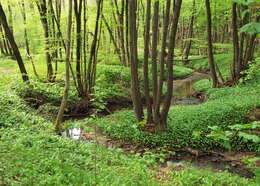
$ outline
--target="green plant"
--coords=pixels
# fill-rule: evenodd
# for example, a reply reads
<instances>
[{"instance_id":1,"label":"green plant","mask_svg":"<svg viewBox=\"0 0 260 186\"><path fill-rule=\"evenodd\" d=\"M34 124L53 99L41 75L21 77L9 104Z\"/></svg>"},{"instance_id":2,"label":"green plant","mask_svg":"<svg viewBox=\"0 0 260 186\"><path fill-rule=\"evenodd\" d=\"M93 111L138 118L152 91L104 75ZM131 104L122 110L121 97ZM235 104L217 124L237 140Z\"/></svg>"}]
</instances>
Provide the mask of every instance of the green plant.
<instances>
[{"instance_id":1,"label":"green plant","mask_svg":"<svg viewBox=\"0 0 260 186\"><path fill-rule=\"evenodd\" d=\"M230 126L228 126L228 129L230 130L223 130L220 126L216 126L208 127L211 129L210 133L206 134L206 137L212 138L216 140L219 140L223 147L230 151L231 151L232 147L231 143L232 139L237 138L241 138L246 142L252 142L258 144L260 143L260 137L256 134L254 134L254 130L258 128L260 128L260 122L252 122L254 123L244 124L238 124ZM194 136L198 139L202 133L198 131L194 131Z\"/></svg>"},{"instance_id":2,"label":"green plant","mask_svg":"<svg viewBox=\"0 0 260 186\"><path fill-rule=\"evenodd\" d=\"M253 61L248 63L249 66L247 70L243 71L242 74L246 76L244 77L241 79L240 78L240 82L245 82L251 80L255 80L260 78L260 57L257 58Z\"/></svg>"},{"instance_id":3,"label":"green plant","mask_svg":"<svg viewBox=\"0 0 260 186\"><path fill-rule=\"evenodd\" d=\"M204 149L209 149L222 146L222 141L213 138L209 138L204 135L199 139L190 138L195 130L207 134L211 131L208 127L217 125L224 130L228 130L228 127L237 124L242 124L248 122L248 113L258 105L260 105L259 99L260 87L258 83L253 83L246 85L242 85L230 88L216 89L211 89L206 92L209 98L208 102L204 103L200 105L183 107L174 107L170 110L168 122L168 128L166 132L156 135L139 130L133 111L122 111L103 118L99 118L90 122L94 124L103 132L115 138L137 142L150 146L160 146L183 147L187 146ZM246 150L260 153L259 144L252 143L249 141L241 140L244 139L240 137L238 138L232 138L231 142L232 148L239 150ZM236 94L236 99L232 96Z\"/></svg>"},{"instance_id":4,"label":"green plant","mask_svg":"<svg viewBox=\"0 0 260 186\"><path fill-rule=\"evenodd\" d=\"M193 88L197 91L205 91L211 88L212 86L212 82L210 80L206 79L202 80L201 80L193 84Z\"/></svg>"}]
</instances>

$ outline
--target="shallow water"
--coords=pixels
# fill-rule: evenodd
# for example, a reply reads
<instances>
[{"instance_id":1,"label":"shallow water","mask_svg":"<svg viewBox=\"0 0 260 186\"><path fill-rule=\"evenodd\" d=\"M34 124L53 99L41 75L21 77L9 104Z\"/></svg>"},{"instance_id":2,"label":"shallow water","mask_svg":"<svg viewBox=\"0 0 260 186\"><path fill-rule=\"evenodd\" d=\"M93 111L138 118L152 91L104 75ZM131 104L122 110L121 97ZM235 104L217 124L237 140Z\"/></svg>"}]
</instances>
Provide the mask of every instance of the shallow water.
<instances>
[{"instance_id":1,"label":"shallow water","mask_svg":"<svg viewBox=\"0 0 260 186\"><path fill-rule=\"evenodd\" d=\"M81 131L82 133L81 128L72 128L74 129L69 129L63 132L62 135L63 136L64 136L68 137L72 139L79 140L81 139Z\"/></svg>"}]
</instances>

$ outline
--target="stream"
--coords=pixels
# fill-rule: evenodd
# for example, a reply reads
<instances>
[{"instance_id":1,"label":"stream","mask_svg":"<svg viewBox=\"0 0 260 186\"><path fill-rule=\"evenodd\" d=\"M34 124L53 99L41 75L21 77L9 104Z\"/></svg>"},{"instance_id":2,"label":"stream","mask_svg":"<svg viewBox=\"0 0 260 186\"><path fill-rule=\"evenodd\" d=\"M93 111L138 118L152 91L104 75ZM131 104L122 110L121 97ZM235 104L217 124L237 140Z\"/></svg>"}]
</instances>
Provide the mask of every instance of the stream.
<instances>
[{"instance_id":1,"label":"stream","mask_svg":"<svg viewBox=\"0 0 260 186\"><path fill-rule=\"evenodd\" d=\"M195 167L201 169L207 167L211 167L215 171L228 171L232 173L235 173L243 177L252 178L254 175L250 169L246 168L242 162L242 157L246 154L230 154L219 152L201 152L195 149L185 148L187 149L169 149L169 152L163 163L158 161L158 165L162 168L169 167L174 167L180 170L190 167ZM87 143L95 143L99 145L105 146L107 149L112 150L116 148L121 148L125 152L131 154L135 154L137 153L142 154L146 152L145 147L139 144L133 144L129 142L124 142L120 140L113 139L101 133L95 129L95 126L86 126L92 130L85 132L83 127L71 129L66 131L61 134L74 140L79 140L83 141ZM193 84L203 79L210 79L210 75L195 72L188 77L184 79L178 80L173 80L173 89L174 93L172 101L172 106L181 105L195 105L200 104L203 102L198 98L191 97L196 92L193 88ZM160 153L160 148L156 149L148 149L149 152L156 153Z\"/></svg>"}]
</instances>

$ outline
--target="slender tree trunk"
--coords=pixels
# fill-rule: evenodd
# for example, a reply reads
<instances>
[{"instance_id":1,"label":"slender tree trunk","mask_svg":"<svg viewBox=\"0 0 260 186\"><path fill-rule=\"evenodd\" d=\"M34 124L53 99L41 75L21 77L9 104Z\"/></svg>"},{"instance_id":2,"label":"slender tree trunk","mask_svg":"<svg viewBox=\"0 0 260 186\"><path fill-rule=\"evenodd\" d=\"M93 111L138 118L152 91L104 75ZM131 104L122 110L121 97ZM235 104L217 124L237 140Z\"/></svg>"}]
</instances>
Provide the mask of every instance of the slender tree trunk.
<instances>
[{"instance_id":1,"label":"slender tree trunk","mask_svg":"<svg viewBox=\"0 0 260 186\"><path fill-rule=\"evenodd\" d=\"M171 28L169 43L169 44L168 48L169 52L167 56L168 78L167 76L167 93L164 102L161 115L161 119L160 124L158 130L164 130L166 127L168 114L171 103L171 101L173 93L173 62L175 45L176 41L176 37L178 25L179 18L181 9L182 1L183 0L176 0L173 13L173 22Z\"/></svg>"},{"instance_id":2,"label":"slender tree trunk","mask_svg":"<svg viewBox=\"0 0 260 186\"><path fill-rule=\"evenodd\" d=\"M17 45L14 38L13 34L8 25L5 13L2 7L1 2L0 5L0 21L2 24L5 31L6 36L8 39L13 50L14 55L16 58L20 71L22 75L22 78L24 82L29 82L29 80L26 69L23 62L22 58Z\"/></svg>"},{"instance_id":3,"label":"slender tree trunk","mask_svg":"<svg viewBox=\"0 0 260 186\"><path fill-rule=\"evenodd\" d=\"M255 47L255 43L257 36L257 34L253 34L255 35L250 36L249 44L247 50L246 50L244 59L243 64L246 69L248 66L248 61L251 61L253 59L254 55ZM259 22L260 20L260 16L259 14L256 18L256 22Z\"/></svg>"},{"instance_id":4,"label":"slender tree trunk","mask_svg":"<svg viewBox=\"0 0 260 186\"><path fill-rule=\"evenodd\" d=\"M28 58L31 62L33 69L34 74L37 78L39 77L37 72L36 69L33 59L30 52L30 47L27 31L27 22L25 9L25 5L23 0L22 0L21 4L22 12L21 10L24 24L24 34L25 44L27 56Z\"/></svg>"},{"instance_id":5,"label":"slender tree trunk","mask_svg":"<svg viewBox=\"0 0 260 186\"><path fill-rule=\"evenodd\" d=\"M150 34L150 28L151 10L151 0L147 0L146 17L145 30L144 47L144 63L143 67L144 77L144 90L146 102L147 108L147 123L149 124L153 122L152 115L152 107L150 98L149 87L149 80L148 76L149 72L148 63L149 52Z\"/></svg>"},{"instance_id":6,"label":"slender tree trunk","mask_svg":"<svg viewBox=\"0 0 260 186\"><path fill-rule=\"evenodd\" d=\"M129 38L130 56L131 76L131 83L132 97L134 108L135 113L138 121L142 121L143 119L143 108L141 100L141 95L139 87L138 72L138 62L137 43L137 37L138 39L137 32L136 22L137 16L136 18L137 5L137 1L135 0L130 0L128 1L129 15Z\"/></svg>"},{"instance_id":7,"label":"slender tree trunk","mask_svg":"<svg viewBox=\"0 0 260 186\"><path fill-rule=\"evenodd\" d=\"M121 53L119 47L118 47L114 36L112 30L109 25L106 19L102 13L102 18L104 22L110 36L110 38L115 48L117 54L120 61L122 62L123 60L121 56ZM122 65L124 65L123 63Z\"/></svg>"},{"instance_id":8,"label":"slender tree trunk","mask_svg":"<svg viewBox=\"0 0 260 186\"><path fill-rule=\"evenodd\" d=\"M56 132L59 133L61 132L61 124L64 111L67 104L68 95L69 91L70 73L70 47L71 37L72 13L72 0L69 0L69 11L68 20L67 35L67 39L66 62L66 78L64 92L63 97L58 114L56 119L55 128Z\"/></svg>"},{"instance_id":9,"label":"slender tree trunk","mask_svg":"<svg viewBox=\"0 0 260 186\"><path fill-rule=\"evenodd\" d=\"M152 79L153 97L153 110L155 110L155 105L157 96L158 84L157 66L157 54L158 36L159 18L159 1L156 1L154 4L154 9L153 22L153 26L152 43ZM155 112L153 112L153 117L155 117Z\"/></svg>"},{"instance_id":10,"label":"slender tree trunk","mask_svg":"<svg viewBox=\"0 0 260 186\"><path fill-rule=\"evenodd\" d=\"M212 24L211 15L210 2L209 0L205 0L206 9L207 13L207 30L208 36L207 34L208 40L208 51L209 65L211 73L212 80L213 82L213 86L214 88L218 86L218 80L217 76L215 63L214 60L213 52L212 35Z\"/></svg>"},{"instance_id":11,"label":"slender tree trunk","mask_svg":"<svg viewBox=\"0 0 260 186\"><path fill-rule=\"evenodd\" d=\"M232 23L233 41L233 56L232 73L232 78L235 83L238 79L238 75L239 64L239 40L238 36L237 19L237 3L233 3L232 6Z\"/></svg>"},{"instance_id":12,"label":"slender tree trunk","mask_svg":"<svg viewBox=\"0 0 260 186\"><path fill-rule=\"evenodd\" d=\"M0 35L1 33L0 37L2 37L2 40L4 52L5 55L10 55L9 50L7 44L8 40L7 40L3 31L2 25L0 21Z\"/></svg>"},{"instance_id":13,"label":"slender tree trunk","mask_svg":"<svg viewBox=\"0 0 260 186\"><path fill-rule=\"evenodd\" d=\"M167 0L166 5L166 11L163 22L163 27L162 40L160 58L160 75L158 88L156 101L155 105L156 104L155 108L156 116L154 119L156 123L160 123L160 108L162 93L163 85L164 73L165 69L164 68L165 64L166 50L167 44L168 30L169 26L170 16L171 0Z\"/></svg>"},{"instance_id":14,"label":"slender tree trunk","mask_svg":"<svg viewBox=\"0 0 260 186\"><path fill-rule=\"evenodd\" d=\"M126 0L125 7L125 24L126 22L125 26L126 24L125 32L126 48L127 62L128 62L127 66L131 65L129 64L130 58L129 47L130 49L129 44L129 6L127 5L129 5L128 1L130 0Z\"/></svg>"},{"instance_id":15,"label":"slender tree trunk","mask_svg":"<svg viewBox=\"0 0 260 186\"><path fill-rule=\"evenodd\" d=\"M95 30L93 39L90 51L90 55L88 65L88 73L87 71L88 79L88 92L89 96L93 91L94 85L95 84L94 80L94 76L93 75L95 74L96 64L97 46L98 38L99 26L100 18L102 14L103 2L103 0L98 0L97 3L98 11L97 9L96 21Z\"/></svg>"},{"instance_id":16,"label":"slender tree trunk","mask_svg":"<svg viewBox=\"0 0 260 186\"><path fill-rule=\"evenodd\" d=\"M195 6L195 0L193 0L192 10L192 14L190 20L188 31L187 38L191 38L193 35L193 27L195 16L196 11ZM184 47L185 45L184 52L184 60L188 60L189 54L190 56L190 51L192 43L192 42L193 41L189 40L187 42L186 40Z\"/></svg>"},{"instance_id":17,"label":"slender tree trunk","mask_svg":"<svg viewBox=\"0 0 260 186\"><path fill-rule=\"evenodd\" d=\"M47 7L46 0L38 0L40 1L36 1L37 5L41 18L40 18L41 20L44 32L45 40L45 53L46 57L47 71L47 80L50 82L54 81L53 80L53 69L51 60L50 49L50 40L49 36L50 30L48 22Z\"/></svg>"},{"instance_id":18,"label":"slender tree trunk","mask_svg":"<svg viewBox=\"0 0 260 186\"><path fill-rule=\"evenodd\" d=\"M78 0L74 0L74 9L76 20L76 77L79 90L80 91L79 94L80 97L87 96L85 95L84 94L81 73L81 48L82 42L81 44L82 39L81 34L81 21L82 3L84 1L80 0L78 4Z\"/></svg>"}]
</instances>

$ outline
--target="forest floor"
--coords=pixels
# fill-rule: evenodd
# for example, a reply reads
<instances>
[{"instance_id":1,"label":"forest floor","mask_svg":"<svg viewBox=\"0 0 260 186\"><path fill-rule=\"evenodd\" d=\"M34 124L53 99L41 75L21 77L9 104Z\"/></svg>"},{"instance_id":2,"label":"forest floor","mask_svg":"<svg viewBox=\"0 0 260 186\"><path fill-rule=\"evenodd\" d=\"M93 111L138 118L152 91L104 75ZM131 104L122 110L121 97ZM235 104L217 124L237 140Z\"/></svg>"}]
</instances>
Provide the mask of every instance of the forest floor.
<instances>
[{"instance_id":1,"label":"forest floor","mask_svg":"<svg viewBox=\"0 0 260 186\"><path fill-rule=\"evenodd\" d=\"M100 131L96 126L85 120L76 121L71 119L64 123L70 126L76 123L80 123L79 127L69 130L64 133L64 137L58 137L52 133L52 122L47 120L26 105L12 92L14 91L7 87L4 80L0 84L3 88L0 92L0 137L0 149L2 154L0 158L0 185L21 184L35 184L44 185L48 184L57 185L79 185L83 184L96 185L192 185L257 185L253 179L254 173L244 164L244 158L254 158L254 153L215 151L206 152L193 148L174 148L168 149L157 147L151 148L139 143L135 143L125 140L114 138ZM175 90L180 90L176 99L190 99L191 94L193 94L192 83L201 79L207 79L209 76L195 72L191 75L183 79L174 81ZM16 71L7 67L0 67L0 72L8 76ZM194 107L184 101L188 108ZM182 89L186 89L184 95ZM68 138L78 139L80 140L72 140ZM257 165L260 166L259 161ZM231 174L227 172L236 173Z\"/></svg>"},{"instance_id":2,"label":"forest floor","mask_svg":"<svg viewBox=\"0 0 260 186\"><path fill-rule=\"evenodd\" d=\"M246 167L243 161L245 157L250 158L254 158L256 157L253 153L249 152L224 152L220 150L212 152L212 151L204 152L198 149L189 148L185 148L179 149L164 149L164 160L162 163L158 158L159 171L163 172L167 171L176 170L176 171L181 170L194 166L199 169L211 168L214 171L228 171L236 174L242 177L249 178L253 178L254 174L250 168ZM85 125L86 128L82 127L74 129L70 129L64 132L63 131L63 135L72 139L76 139L88 143L94 143L105 147L110 150L119 148L123 150L126 154L136 154L143 155L146 153L154 153L159 154L162 150L160 147L152 148L147 147L141 144L132 143L122 140L114 139L99 131L94 125L90 124ZM256 166L260 168L260 161L257 161Z\"/></svg>"},{"instance_id":3,"label":"forest floor","mask_svg":"<svg viewBox=\"0 0 260 186\"><path fill-rule=\"evenodd\" d=\"M2 74L11 73L9 72L14 72L14 70L10 68L4 67L0 67L0 73Z\"/></svg>"}]
</instances>

